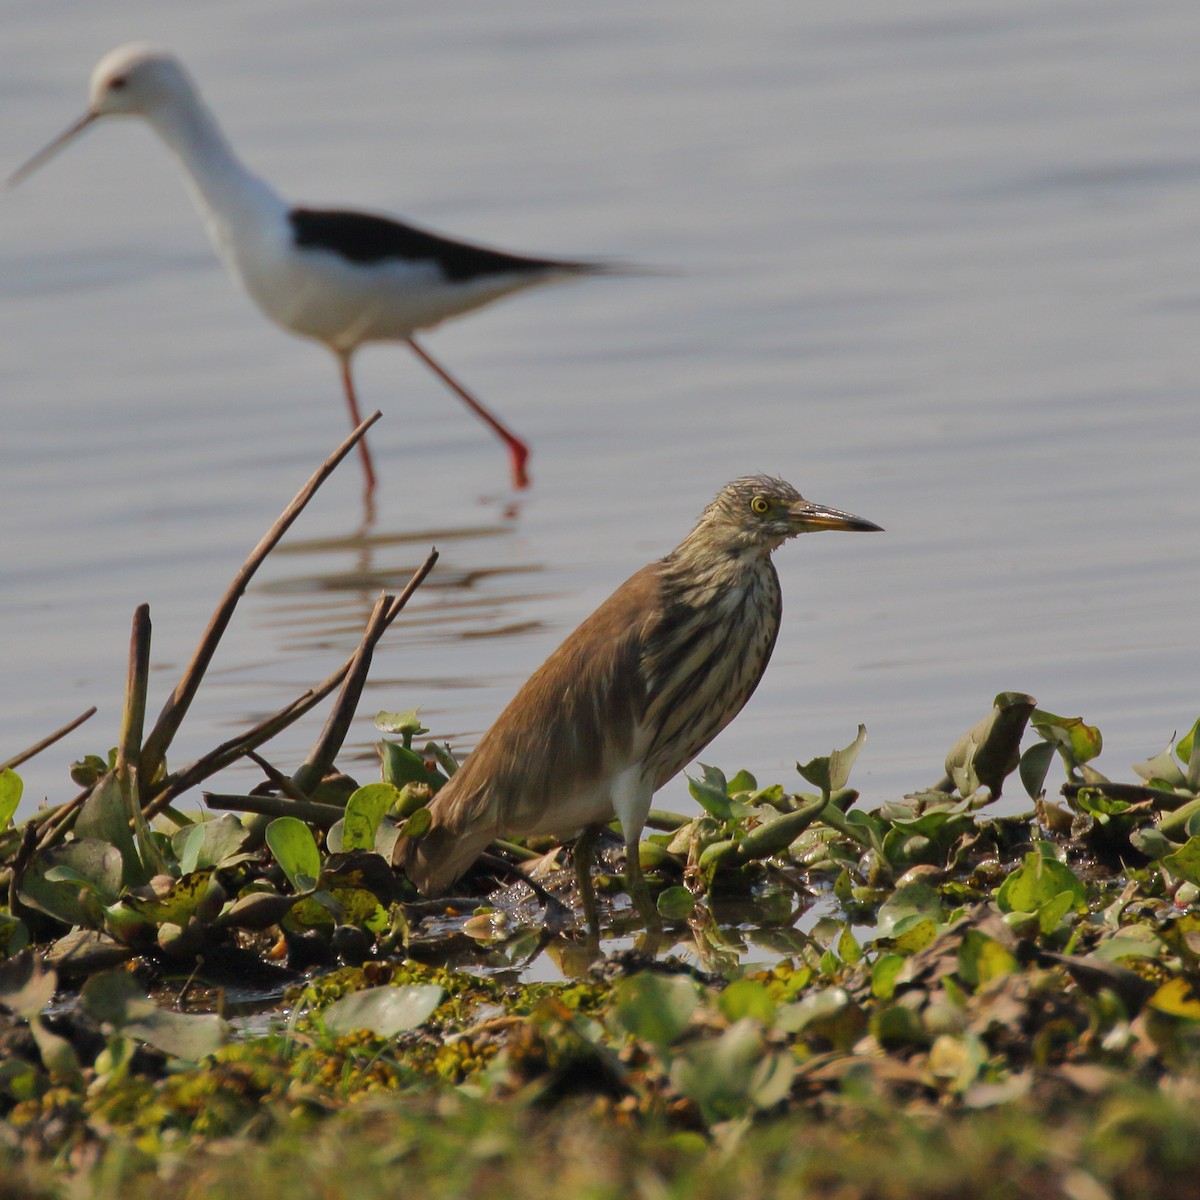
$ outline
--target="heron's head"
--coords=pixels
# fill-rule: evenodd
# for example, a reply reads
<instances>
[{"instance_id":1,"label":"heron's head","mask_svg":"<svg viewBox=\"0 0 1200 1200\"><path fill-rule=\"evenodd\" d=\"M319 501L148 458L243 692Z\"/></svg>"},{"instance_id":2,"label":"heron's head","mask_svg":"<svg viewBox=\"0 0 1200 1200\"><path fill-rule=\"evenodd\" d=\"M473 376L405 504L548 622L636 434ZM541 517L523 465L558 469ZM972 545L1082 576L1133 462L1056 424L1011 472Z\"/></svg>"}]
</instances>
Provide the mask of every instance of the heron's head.
<instances>
[{"instance_id":1,"label":"heron's head","mask_svg":"<svg viewBox=\"0 0 1200 1200\"><path fill-rule=\"evenodd\" d=\"M787 539L802 533L822 530L879 531L880 526L851 514L806 500L797 490L784 480L766 475L755 475L738 479L724 486L707 508L688 540L699 538L714 549L738 556L757 553L769 553Z\"/></svg>"}]
</instances>

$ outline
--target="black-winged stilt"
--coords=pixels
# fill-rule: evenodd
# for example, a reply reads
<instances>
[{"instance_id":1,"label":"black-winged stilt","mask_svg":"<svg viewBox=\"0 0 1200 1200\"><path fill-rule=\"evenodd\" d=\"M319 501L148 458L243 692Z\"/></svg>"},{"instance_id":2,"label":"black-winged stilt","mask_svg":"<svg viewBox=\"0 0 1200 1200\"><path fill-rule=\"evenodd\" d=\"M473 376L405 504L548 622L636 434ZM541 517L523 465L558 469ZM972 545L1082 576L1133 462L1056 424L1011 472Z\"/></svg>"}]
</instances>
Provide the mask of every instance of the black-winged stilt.
<instances>
[{"instance_id":1,"label":"black-winged stilt","mask_svg":"<svg viewBox=\"0 0 1200 1200\"><path fill-rule=\"evenodd\" d=\"M509 450L515 486L526 486L528 447L428 354L413 335L523 289L615 270L609 264L521 256L451 239L376 213L294 207L239 161L182 64L174 56L139 43L118 47L99 61L90 78L88 112L9 177L9 186L18 183L99 118L120 115L142 117L180 159L208 233L223 263L268 317L291 332L323 342L336 356L353 424L361 420L350 365L355 349L369 341L403 341L503 440ZM360 444L368 494L376 480L365 438Z\"/></svg>"}]
</instances>

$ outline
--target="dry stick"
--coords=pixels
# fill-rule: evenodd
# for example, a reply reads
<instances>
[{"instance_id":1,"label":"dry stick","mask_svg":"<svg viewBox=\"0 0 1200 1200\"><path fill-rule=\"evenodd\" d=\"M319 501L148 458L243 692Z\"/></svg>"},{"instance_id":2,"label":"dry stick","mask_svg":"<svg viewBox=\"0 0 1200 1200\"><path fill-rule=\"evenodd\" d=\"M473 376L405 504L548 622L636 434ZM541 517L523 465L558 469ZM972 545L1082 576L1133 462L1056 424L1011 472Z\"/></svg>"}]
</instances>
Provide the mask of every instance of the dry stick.
<instances>
[{"instance_id":1,"label":"dry stick","mask_svg":"<svg viewBox=\"0 0 1200 1200\"><path fill-rule=\"evenodd\" d=\"M292 776L292 783L303 793L311 793L322 780L342 746L357 707L378 639L387 626L386 616L396 597L383 592L375 604L336 701L318 738L306 760Z\"/></svg>"},{"instance_id":2,"label":"dry stick","mask_svg":"<svg viewBox=\"0 0 1200 1200\"><path fill-rule=\"evenodd\" d=\"M262 769L269 782L278 788L283 795L299 802L307 803L309 799L307 795L294 785L291 779L262 756L254 751L248 751L245 756Z\"/></svg>"},{"instance_id":3,"label":"dry stick","mask_svg":"<svg viewBox=\"0 0 1200 1200\"><path fill-rule=\"evenodd\" d=\"M361 644L353 655L336 671L319 685L245 733L224 743L183 770L160 781L160 790L143 808L148 819L157 815L178 796L269 740L308 712L345 680L361 652ZM432 550L387 610L380 627L374 633L373 646L400 613L413 593L428 574L439 556L436 550Z\"/></svg>"},{"instance_id":4,"label":"dry stick","mask_svg":"<svg viewBox=\"0 0 1200 1200\"><path fill-rule=\"evenodd\" d=\"M386 630L406 606L411 597L433 568L439 556L435 547L430 552L397 597L382 594L371 615L339 696L317 741L304 764L293 775L292 781L301 791L310 792L319 784L333 764L344 743L357 708L377 644Z\"/></svg>"},{"instance_id":5,"label":"dry stick","mask_svg":"<svg viewBox=\"0 0 1200 1200\"><path fill-rule=\"evenodd\" d=\"M0 763L0 771L15 768L27 761L77 728L97 712L97 708L93 706L70 722L41 740L3 763Z\"/></svg>"},{"instance_id":6,"label":"dry stick","mask_svg":"<svg viewBox=\"0 0 1200 1200\"><path fill-rule=\"evenodd\" d=\"M169 745L185 716L239 600L257 569L302 511L318 488L381 415L378 411L364 420L312 476L251 553L237 573L215 611L192 659L159 716L141 751L140 775L142 779L152 779L162 767Z\"/></svg>"},{"instance_id":7,"label":"dry stick","mask_svg":"<svg viewBox=\"0 0 1200 1200\"><path fill-rule=\"evenodd\" d=\"M116 759L117 778L128 780L131 771L137 773L142 741L148 683L151 628L149 604L140 604L135 611L132 627L125 702Z\"/></svg>"},{"instance_id":8,"label":"dry stick","mask_svg":"<svg viewBox=\"0 0 1200 1200\"><path fill-rule=\"evenodd\" d=\"M258 796L221 794L204 792L202 796L207 808L251 812L275 817L292 816L322 828L328 828L345 816L345 809L338 806L307 800L296 800L281 796Z\"/></svg>"}]
</instances>

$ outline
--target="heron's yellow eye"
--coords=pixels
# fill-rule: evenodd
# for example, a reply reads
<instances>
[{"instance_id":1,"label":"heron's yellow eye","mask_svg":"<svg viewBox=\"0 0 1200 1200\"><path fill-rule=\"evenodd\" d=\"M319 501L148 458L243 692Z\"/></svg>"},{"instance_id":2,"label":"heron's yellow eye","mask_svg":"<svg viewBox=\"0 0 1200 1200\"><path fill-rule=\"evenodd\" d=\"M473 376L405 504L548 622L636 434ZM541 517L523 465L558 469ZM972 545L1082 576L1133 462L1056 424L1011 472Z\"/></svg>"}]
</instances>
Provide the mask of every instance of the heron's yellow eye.
<instances>
[{"instance_id":1,"label":"heron's yellow eye","mask_svg":"<svg viewBox=\"0 0 1200 1200\"><path fill-rule=\"evenodd\" d=\"M770 503L764 496L756 496L750 501L750 506L753 512L759 515L765 515L770 509Z\"/></svg>"}]
</instances>

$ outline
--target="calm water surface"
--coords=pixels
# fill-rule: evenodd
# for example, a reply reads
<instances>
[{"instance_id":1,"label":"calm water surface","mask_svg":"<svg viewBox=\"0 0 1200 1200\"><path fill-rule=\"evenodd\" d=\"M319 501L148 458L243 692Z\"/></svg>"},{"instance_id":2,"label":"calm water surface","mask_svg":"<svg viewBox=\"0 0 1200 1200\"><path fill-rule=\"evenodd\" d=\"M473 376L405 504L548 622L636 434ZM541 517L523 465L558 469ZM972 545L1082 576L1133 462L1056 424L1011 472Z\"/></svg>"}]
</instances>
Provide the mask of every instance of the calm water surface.
<instances>
[{"instance_id":1,"label":"calm water surface","mask_svg":"<svg viewBox=\"0 0 1200 1200\"><path fill-rule=\"evenodd\" d=\"M383 474L377 519L365 543L355 463L329 482L245 597L173 755L190 759L323 678L352 650L378 589L398 587L434 542L443 559L379 653L352 746L370 778L373 711L420 705L432 731L466 749L556 642L632 570L671 548L724 480L760 469L784 475L812 497L882 523L886 536L804 538L779 552L786 618L772 667L747 710L703 757L772 780L869 727L855 780L873 802L936 779L945 750L1002 689L1029 690L1048 707L1100 723L1108 742L1100 766L1119 776L1200 713L1196 628L1200 510L1200 9L1184 0L804 3L443 3L436 5L62 3L6 6L0 43L0 170L9 171L82 110L89 68L111 46L137 37L172 47L186 60L243 157L295 199L389 209L451 233L535 253L616 256L670 271L530 294L432 333L427 344L533 442L533 488L515 497L499 445L400 347L369 348L358 358L362 401L386 415L371 437ZM165 150L140 123L109 121L0 202L0 375L4 451L0 482L0 760L95 702L101 712L64 744L23 767L29 804L71 795L65 762L116 741L130 617L140 601L152 605L155 712L241 559L346 428L331 357L271 327L222 274ZM269 757L291 770L317 735L323 711L270 745ZM247 788L257 773L240 768L217 786ZM687 804L678 779L659 802Z\"/></svg>"}]
</instances>

